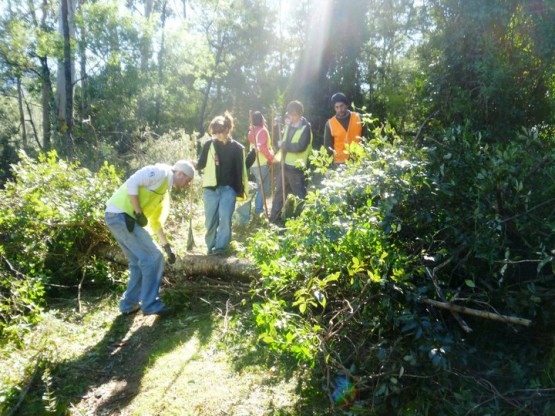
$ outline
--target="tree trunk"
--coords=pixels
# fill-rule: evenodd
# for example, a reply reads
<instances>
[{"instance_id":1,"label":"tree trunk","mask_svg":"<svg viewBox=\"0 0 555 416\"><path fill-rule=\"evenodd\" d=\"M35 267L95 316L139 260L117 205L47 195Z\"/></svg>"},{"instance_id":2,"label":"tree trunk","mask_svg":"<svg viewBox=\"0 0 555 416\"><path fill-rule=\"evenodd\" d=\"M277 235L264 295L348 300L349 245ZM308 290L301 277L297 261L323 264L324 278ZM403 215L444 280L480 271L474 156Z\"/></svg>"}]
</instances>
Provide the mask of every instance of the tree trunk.
<instances>
[{"instance_id":1,"label":"tree trunk","mask_svg":"<svg viewBox=\"0 0 555 416\"><path fill-rule=\"evenodd\" d=\"M212 85L214 79L214 75L212 75L208 81L208 83L206 89L204 93L203 104L202 102L201 108L199 112L198 126L197 128L199 132L200 137L202 137L203 136L205 132L204 127L204 123L205 115L209 97L209 95Z\"/></svg>"},{"instance_id":2,"label":"tree trunk","mask_svg":"<svg viewBox=\"0 0 555 416\"><path fill-rule=\"evenodd\" d=\"M81 98L80 96L80 116L81 120L86 118L88 114L89 110L89 103L87 91L87 84L88 84L86 68L87 61L86 52L86 48L87 34L84 25L82 25L81 29L79 46L80 68ZM80 9L85 4L86 0L80 0Z\"/></svg>"},{"instance_id":3,"label":"tree trunk","mask_svg":"<svg viewBox=\"0 0 555 416\"><path fill-rule=\"evenodd\" d=\"M63 60L59 66L57 89L58 116L64 123L63 128L63 132L66 139L63 150L70 155L73 154L73 142L72 138L73 120L73 94L74 68L74 61L72 56L71 43L71 39L74 35L75 0L61 0L60 26L59 28L63 38Z\"/></svg>"},{"instance_id":4,"label":"tree trunk","mask_svg":"<svg viewBox=\"0 0 555 416\"><path fill-rule=\"evenodd\" d=\"M26 107L28 116L29 117L28 121L30 124L33 131L33 134L38 147L43 152L43 148L41 143L40 142L39 136L34 122L32 112L29 104L27 100L24 100L25 102Z\"/></svg>"},{"instance_id":5,"label":"tree trunk","mask_svg":"<svg viewBox=\"0 0 555 416\"><path fill-rule=\"evenodd\" d=\"M151 54L151 48L150 39L146 36L142 36L140 40L139 51L140 49L140 72L143 76L147 74L149 62ZM146 118L147 110L147 103L144 97L139 97L137 112L139 120L143 120ZM153 7L153 0L144 0L144 19L149 20L152 13Z\"/></svg>"},{"instance_id":6,"label":"tree trunk","mask_svg":"<svg viewBox=\"0 0 555 416\"><path fill-rule=\"evenodd\" d=\"M26 149L28 144L27 141L27 134L26 129L25 116L23 106L23 94L21 82L21 77L17 75L17 82L18 102L19 116L21 125L22 139L22 145L23 149Z\"/></svg>"},{"instance_id":7,"label":"tree trunk","mask_svg":"<svg viewBox=\"0 0 555 416\"><path fill-rule=\"evenodd\" d=\"M198 129L201 138L204 134L204 122L206 115L206 110L208 105L209 97L211 91L212 85L215 79L217 69L222 59L222 56L225 45L226 39L225 35L222 35L218 46L216 51L216 55L214 67L212 74L209 79L204 93L203 103L199 112Z\"/></svg>"},{"instance_id":8,"label":"tree trunk","mask_svg":"<svg viewBox=\"0 0 555 416\"><path fill-rule=\"evenodd\" d=\"M41 95L42 107L43 148L46 152L52 149L51 126L52 126L51 119L54 115L52 107L52 103L54 100L50 75L50 71L48 65L47 57L39 57L41 65L42 91Z\"/></svg>"},{"instance_id":9,"label":"tree trunk","mask_svg":"<svg viewBox=\"0 0 555 416\"><path fill-rule=\"evenodd\" d=\"M148 64L150 57L151 50L150 39L142 37L140 49L141 51L141 70L145 72L148 68ZM151 16L153 8L153 0L144 0L144 16L145 20L149 20Z\"/></svg>"},{"instance_id":10,"label":"tree trunk","mask_svg":"<svg viewBox=\"0 0 555 416\"><path fill-rule=\"evenodd\" d=\"M163 4L161 18L161 41L160 50L158 56L158 65L159 91L157 95L156 103L155 116L155 125L158 126L160 122L160 111L162 104L162 91L164 83L164 73L163 75L164 67L165 38L165 33L166 11L167 2L165 1Z\"/></svg>"},{"instance_id":11,"label":"tree trunk","mask_svg":"<svg viewBox=\"0 0 555 416\"><path fill-rule=\"evenodd\" d=\"M247 260L234 257L225 257L201 255L187 255L178 259L172 268L176 271L182 272L181 276L184 278L192 276L217 276L225 280L237 280L245 282L249 282L260 276L260 271L252 263Z\"/></svg>"},{"instance_id":12,"label":"tree trunk","mask_svg":"<svg viewBox=\"0 0 555 416\"><path fill-rule=\"evenodd\" d=\"M54 110L56 105L52 85L51 76L48 64L47 56L39 56L40 66L40 75L42 83L41 92L42 116L42 129L43 133L42 144L43 151L49 151L53 148L52 143L52 126L57 127L57 122L56 113ZM43 0L41 8L42 12L40 30L47 31L47 26L46 21L49 9L49 4L48 0ZM29 7L35 26L39 28L38 20L36 15L33 1L29 0Z\"/></svg>"},{"instance_id":13,"label":"tree trunk","mask_svg":"<svg viewBox=\"0 0 555 416\"><path fill-rule=\"evenodd\" d=\"M206 256L205 255L186 255L182 257L178 256L175 264L171 266L166 265L166 272L181 276L177 279L184 278L206 276L217 276L225 280L236 280L244 282L250 282L251 280L260 276L260 271L252 263L247 260L234 257ZM100 256L121 264L127 264L128 262L119 247L111 245L104 245L98 249L97 254Z\"/></svg>"}]
</instances>

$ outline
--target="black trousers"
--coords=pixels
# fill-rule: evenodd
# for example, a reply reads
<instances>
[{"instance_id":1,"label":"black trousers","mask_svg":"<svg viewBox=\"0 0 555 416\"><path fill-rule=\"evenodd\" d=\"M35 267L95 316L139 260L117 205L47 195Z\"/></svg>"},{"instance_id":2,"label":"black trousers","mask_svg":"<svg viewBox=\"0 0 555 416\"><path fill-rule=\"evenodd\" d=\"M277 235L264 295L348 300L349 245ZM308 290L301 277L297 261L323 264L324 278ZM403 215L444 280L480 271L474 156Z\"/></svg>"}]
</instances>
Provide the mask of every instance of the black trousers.
<instances>
[{"instance_id":1,"label":"black trousers","mask_svg":"<svg viewBox=\"0 0 555 416\"><path fill-rule=\"evenodd\" d=\"M288 195L292 194L301 201L294 213L297 215L302 211L303 203L306 197L307 192L304 172L300 169L288 165L284 165L284 180L282 184L282 176L280 170L276 175L276 188L273 200L270 218L271 222L277 222L280 220L282 211L284 208L283 190L285 190L285 200L287 200Z\"/></svg>"}]
</instances>

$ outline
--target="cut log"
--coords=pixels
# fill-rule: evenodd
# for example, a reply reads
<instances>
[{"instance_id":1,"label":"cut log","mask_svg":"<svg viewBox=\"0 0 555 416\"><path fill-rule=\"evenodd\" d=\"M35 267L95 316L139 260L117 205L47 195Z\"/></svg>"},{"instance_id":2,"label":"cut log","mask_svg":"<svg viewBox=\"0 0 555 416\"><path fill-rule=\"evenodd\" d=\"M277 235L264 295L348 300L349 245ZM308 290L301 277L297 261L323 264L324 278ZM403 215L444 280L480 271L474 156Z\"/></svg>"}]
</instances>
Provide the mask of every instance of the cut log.
<instances>
[{"instance_id":1,"label":"cut log","mask_svg":"<svg viewBox=\"0 0 555 416\"><path fill-rule=\"evenodd\" d=\"M218 276L221 278L229 278L229 280L238 280L248 282L255 278L259 277L260 273L257 267L247 260L234 257L213 256L201 255L188 255L178 258L175 264L171 267L177 271L182 271L185 276Z\"/></svg>"},{"instance_id":2,"label":"cut log","mask_svg":"<svg viewBox=\"0 0 555 416\"><path fill-rule=\"evenodd\" d=\"M187 255L183 256L178 256L174 265L166 265L166 272L183 275L183 278L203 276L217 276L222 279L229 280L237 280L245 282L249 282L261 275L259 269L248 260L230 256L231 257L200 255ZM98 255L121 264L128 263L120 248L116 246L104 245L96 251Z\"/></svg>"}]
</instances>

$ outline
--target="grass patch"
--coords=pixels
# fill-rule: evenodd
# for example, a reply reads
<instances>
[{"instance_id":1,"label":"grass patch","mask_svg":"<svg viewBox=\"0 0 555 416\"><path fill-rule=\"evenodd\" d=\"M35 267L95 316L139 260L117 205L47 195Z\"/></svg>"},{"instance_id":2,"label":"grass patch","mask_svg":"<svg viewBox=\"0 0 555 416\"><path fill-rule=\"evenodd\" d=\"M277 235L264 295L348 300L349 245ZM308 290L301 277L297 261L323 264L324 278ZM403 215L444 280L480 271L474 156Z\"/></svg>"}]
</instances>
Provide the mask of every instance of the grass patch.
<instances>
[{"instance_id":1,"label":"grass patch","mask_svg":"<svg viewBox=\"0 0 555 416\"><path fill-rule=\"evenodd\" d=\"M72 414L77 415L102 414L151 415L299 415L326 413L317 405L324 399L316 397L310 405L301 396L307 370L270 353L258 342L250 327L250 306L232 303L228 298L213 296L183 302L184 307L171 317L161 318L139 314L130 317L119 315L116 294L108 294L102 297L85 300L85 313L78 316L74 302L67 301L46 312L40 324L18 344L4 345L0 354L0 383L2 414L7 414L18 405L20 415ZM179 299L171 290L166 290L169 299Z\"/></svg>"}]
</instances>

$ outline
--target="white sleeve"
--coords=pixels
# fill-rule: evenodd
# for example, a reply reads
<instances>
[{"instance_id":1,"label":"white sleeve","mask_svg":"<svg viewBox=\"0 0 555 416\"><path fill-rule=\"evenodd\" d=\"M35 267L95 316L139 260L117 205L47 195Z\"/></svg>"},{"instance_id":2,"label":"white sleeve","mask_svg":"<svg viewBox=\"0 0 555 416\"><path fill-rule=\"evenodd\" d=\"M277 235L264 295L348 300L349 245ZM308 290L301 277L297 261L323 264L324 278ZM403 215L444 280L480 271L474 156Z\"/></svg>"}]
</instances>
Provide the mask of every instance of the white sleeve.
<instances>
[{"instance_id":1,"label":"white sleeve","mask_svg":"<svg viewBox=\"0 0 555 416\"><path fill-rule=\"evenodd\" d=\"M126 182L127 190L128 194L133 195L139 195L139 186L148 189L155 189L159 187L166 176L166 172L158 167L153 165L152 165L141 168L137 171L131 176L130 176Z\"/></svg>"}]
</instances>

